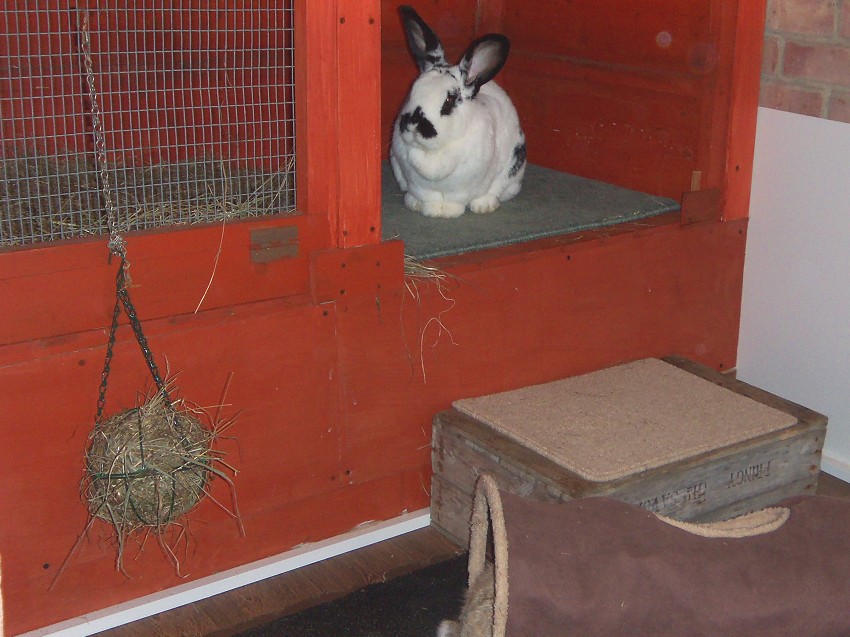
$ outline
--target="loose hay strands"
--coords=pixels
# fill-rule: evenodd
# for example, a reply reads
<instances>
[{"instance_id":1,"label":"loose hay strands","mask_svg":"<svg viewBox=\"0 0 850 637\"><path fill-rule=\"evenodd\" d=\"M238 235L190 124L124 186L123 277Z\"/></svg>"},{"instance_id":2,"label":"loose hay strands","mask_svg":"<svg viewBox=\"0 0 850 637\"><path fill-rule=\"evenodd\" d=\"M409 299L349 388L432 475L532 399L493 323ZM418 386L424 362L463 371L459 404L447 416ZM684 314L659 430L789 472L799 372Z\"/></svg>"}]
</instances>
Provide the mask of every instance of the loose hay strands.
<instances>
[{"instance_id":1,"label":"loose hay strands","mask_svg":"<svg viewBox=\"0 0 850 637\"><path fill-rule=\"evenodd\" d=\"M427 383L424 352L426 334L432 325L436 325L436 333L431 348L435 348L443 334L447 334L451 344L457 345L444 321L444 315L453 309L456 302L448 293L448 280L457 280L453 275L432 266L425 265L409 255L404 256L404 267L405 287L408 293L416 303L418 310L422 309L422 298L419 285L433 284L441 298L450 305L426 320L419 333L419 360L423 383ZM413 359L408 346L406 337L404 337L405 347L412 367ZM402 300L402 312L404 307Z\"/></svg>"},{"instance_id":2,"label":"loose hay strands","mask_svg":"<svg viewBox=\"0 0 850 637\"><path fill-rule=\"evenodd\" d=\"M119 232L171 225L187 225L294 212L294 156L278 172L271 172L254 169L217 158L203 158L176 163L163 163L147 166L113 165L115 207L121 212ZM109 232L100 197L96 162L92 155L72 152L56 155L42 155L30 149L2 149L0 160L0 245L19 245L44 240L105 234Z\"/></svg>"},{"instance_id":3,"label":"loose hay strands","mask_svg":"<svg viewBox=\"0 0 850 637\"><path fill-rule=\"evenodd\" d=\"M188 527L185 516L205 497L236 520L240 534L244 535L233 482L228 473L237 474L237 470L225 461L223 452L215 448L215 444L234 423L236 417L222 420L221 413L230 379L214 416L207 409L191 405L182 398L169 403L162 391L153 390L134 408L123 411L97 423L90 435L86 456L86 472L81 484L81 492L89 512L87 524L56 575L51 589L98 518L112 526L117 547L116 570L128 575L123 563L129 537L138 537L141 551L148 537L154 535L163 553L172 564L178 576L182 576L180 554L186 551L189 541ZM216 477L223 479L230 489L232 505L229 509L210 494L210 482Z\"/></svg>"}]
</instances>

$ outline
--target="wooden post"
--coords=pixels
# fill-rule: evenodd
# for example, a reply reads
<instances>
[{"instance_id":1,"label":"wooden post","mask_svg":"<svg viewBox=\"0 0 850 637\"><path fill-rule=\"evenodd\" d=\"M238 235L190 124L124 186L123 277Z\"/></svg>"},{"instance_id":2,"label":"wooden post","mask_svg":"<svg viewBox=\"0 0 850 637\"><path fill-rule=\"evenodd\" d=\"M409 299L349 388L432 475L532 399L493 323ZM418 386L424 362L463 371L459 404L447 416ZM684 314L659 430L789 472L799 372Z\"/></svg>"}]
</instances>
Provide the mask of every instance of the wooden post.
<instances>
[{"instance_id":1,"label":"wooden post","mask_svg":"<svg viewBox=\"0 0 850 637\"><path fill-rule=\"evenodd\" d=\"M376 0L340 0L320 2L296 1L296 104L298 139L297 147L299 208L308 214L321 215L327 218L330 245L343 248L375 243L380 240L380 62L380 3Z\"/></svg>"},{"instance_id":2,"label":"wooden post","mask_svg":"<svg viewBox=\"0 0 850 637\"><path fill-rule=\"evenodd\" d=\"M381 202L380 166L381 60L381 9L379 0L339 0L337 24L338 84L338 111L339 213L337 229L337 244L341 247L351 247L375 243L380 240Z\"/></svg>"},{"instance_id":3,"label":"wooden post","mask_svg":"<svg viewBox=\"0 0 850 637\"><path fill-rule=\"evenodd\" d=\"M748 218L750 197L761 72L765 8L764 3L754 2L739 2L735 25L736 31L735 58L732 67L731 90L731 107L729 117L729 133L727 153L724 213L727 219Z\"/></svg>"}]
</instances>

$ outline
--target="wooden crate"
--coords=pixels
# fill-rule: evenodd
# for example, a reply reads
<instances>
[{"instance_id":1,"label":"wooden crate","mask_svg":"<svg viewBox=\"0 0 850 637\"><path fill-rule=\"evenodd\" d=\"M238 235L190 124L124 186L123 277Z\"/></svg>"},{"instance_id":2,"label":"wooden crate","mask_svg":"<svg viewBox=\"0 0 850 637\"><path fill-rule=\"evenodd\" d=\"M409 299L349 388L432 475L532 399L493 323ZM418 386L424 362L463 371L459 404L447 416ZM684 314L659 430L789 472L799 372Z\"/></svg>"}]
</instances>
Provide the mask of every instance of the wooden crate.
<instances>
[{"instance_id":1,"label":"wooden crate","mask_svg":"<svg viewBox=\"0 0 850 637\"><path fill-rule=\"evenodd\" d=\"M433 525L460 544L466 546L473 489L479 474L490 472L507 491L542 500L556 501L591 496L611 496L680 520L701 521L724 519L776 503L787 496L815 492L827 417L693 362L673 357L662 360L649 359L554 383L455 403L454 407L435 416L433 430L431 515ZM542 415L559 417L556 434L566 441L561 449L546 449L534 438L523 439ZM616 438L620 443L609 452L595 453L595 440ZM588 463L569 455L584 445L591 445L589 455L599 455ZM638 456L651 446L652 460L645 461ZM622 457L624 471L615 467Z\"/></svg>"}]
</instances>

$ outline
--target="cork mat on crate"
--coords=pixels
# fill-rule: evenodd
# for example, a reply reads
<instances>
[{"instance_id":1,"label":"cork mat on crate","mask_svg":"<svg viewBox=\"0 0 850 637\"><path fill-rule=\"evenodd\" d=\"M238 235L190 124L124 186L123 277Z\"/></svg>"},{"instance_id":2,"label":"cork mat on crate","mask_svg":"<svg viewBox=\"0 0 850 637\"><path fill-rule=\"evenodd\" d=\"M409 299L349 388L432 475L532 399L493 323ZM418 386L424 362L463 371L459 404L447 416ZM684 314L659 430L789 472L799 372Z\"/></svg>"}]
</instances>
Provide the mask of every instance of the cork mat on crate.
<instances>
[{"instance_id":1,"label":"cork mat on crate","mask_svg":"<svg viewBox=\"0 0 850 637\"><path fill-rule=\"evenodd\" d=\"M455 401L454 408L477 419L511 439L537 452L583 478L596 482L610 481L669 464L786 428L798 422L795 417L729 390L659 359L644 359L580 376L506 392Z\"/></svg>"}]
</instances>

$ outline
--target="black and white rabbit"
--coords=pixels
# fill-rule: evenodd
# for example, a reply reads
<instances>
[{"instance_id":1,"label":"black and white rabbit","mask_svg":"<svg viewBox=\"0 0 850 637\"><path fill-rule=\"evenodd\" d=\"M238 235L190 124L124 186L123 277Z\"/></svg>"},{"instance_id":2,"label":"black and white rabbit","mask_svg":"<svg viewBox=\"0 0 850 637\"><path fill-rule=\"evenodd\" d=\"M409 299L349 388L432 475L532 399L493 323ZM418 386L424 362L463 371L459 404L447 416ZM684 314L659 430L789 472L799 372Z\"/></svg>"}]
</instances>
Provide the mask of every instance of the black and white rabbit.
<instances>
[{"instance_id":1,"label":"black and white rabbit","mask_svg":"<svg viewBox=\"0 0 850 637\"><path fill-rule=\"evenodd\" d=\"M506 37L499 34L485 35L472 42L457 65L447 63L442 45L437 36L412 7L402 5L400 12L410 49L420 71L394 124L390 153L392 170L405 197L405 206L426 216L451 218L461 216L468 207L473 213L488 213L519 193L526 164L526 143L516 110L506 92L491 81L506 62L510 45Z\"/></svg>"}]
</instances>

